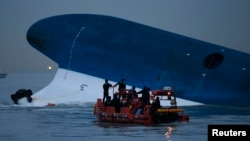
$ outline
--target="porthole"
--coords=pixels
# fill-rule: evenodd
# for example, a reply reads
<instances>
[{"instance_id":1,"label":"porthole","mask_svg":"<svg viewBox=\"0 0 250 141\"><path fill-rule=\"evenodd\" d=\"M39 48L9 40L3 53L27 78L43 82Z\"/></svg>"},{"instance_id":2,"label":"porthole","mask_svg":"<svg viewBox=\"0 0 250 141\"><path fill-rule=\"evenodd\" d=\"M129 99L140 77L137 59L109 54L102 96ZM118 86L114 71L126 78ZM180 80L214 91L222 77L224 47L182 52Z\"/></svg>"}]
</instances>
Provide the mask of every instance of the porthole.
<instances>
[{"instance_id":1,"label":"porthole","mask_svg":"<svg viewBox=\"0 0 250 141\"><path fill-rule=\"evenodd\" d=\"M214 69L218 67L222 63L224 58L222 54L218 53L214 53L212 54L211 54L206 57L205 58L203 62L204 67L207 69Z\"/></svg>"}]
</instances>

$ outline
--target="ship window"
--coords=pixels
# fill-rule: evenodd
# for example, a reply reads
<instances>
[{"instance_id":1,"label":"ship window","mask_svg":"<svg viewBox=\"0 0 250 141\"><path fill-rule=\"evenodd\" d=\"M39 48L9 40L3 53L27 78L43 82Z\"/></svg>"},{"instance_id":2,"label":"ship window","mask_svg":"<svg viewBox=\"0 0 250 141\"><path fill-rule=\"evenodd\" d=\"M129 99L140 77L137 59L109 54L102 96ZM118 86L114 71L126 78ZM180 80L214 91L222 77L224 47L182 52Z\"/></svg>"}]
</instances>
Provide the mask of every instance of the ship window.
<instances>
[{"instance_id":1,"label":"ship window","mask_svg":"<svg viewBox=\"0 0 250 141\"><path fill-rule=\"evenodd\" d=\"M218 67L223 61L224 58L222 54L218 53L213 53L211 54L206 57L205 58L203 62L204 67L208 69L214 69Z\"/></svg>"}]
</instances>

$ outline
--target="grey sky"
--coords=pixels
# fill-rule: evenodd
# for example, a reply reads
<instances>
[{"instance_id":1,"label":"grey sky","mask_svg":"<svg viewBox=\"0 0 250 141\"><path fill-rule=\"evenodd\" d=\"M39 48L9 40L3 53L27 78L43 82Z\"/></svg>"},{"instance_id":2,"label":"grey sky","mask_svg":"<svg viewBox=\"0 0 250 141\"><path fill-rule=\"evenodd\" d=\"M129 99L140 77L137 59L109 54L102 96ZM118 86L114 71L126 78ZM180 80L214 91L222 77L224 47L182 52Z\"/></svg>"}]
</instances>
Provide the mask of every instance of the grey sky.
<instances>
[{"instance_id":1,"label":"grey sky","mask_svg":"<svg viewBox=\"0 0 250 141\"><path fill-rule=\"evenodd\" d=\"M47 71L47 66L51 65L56 67L56 64L46 57L31 47L26 40L26 33L31 25L41 19L56 15L78 13L87 14L98 14L114 16L148 25L176 33L213 43L245 52L250 53L250 25L250 0L102 0L104 1L98 0L0 0L0 15L1 19L0 26L0 71L10 72L17 71Z\"/></svg>"}]
</instances>

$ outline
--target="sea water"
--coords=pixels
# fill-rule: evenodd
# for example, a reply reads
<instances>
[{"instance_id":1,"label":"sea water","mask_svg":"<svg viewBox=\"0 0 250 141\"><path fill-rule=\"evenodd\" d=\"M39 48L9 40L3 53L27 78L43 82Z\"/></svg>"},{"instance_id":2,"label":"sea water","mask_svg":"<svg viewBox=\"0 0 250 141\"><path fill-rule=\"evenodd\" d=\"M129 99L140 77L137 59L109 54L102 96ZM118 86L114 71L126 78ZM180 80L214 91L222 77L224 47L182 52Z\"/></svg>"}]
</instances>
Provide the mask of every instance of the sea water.
<instances>
[{"instance_id":1,"label":"sea water","mask_svg":"<svg viewBox=\"0 0 250 141\"><path fill-rule=\"evenodd\" d=\"M102 123L97 120L93 114L94 103L84 103L76 105L69 104L59 105L52 107L29 107L13 105L10 95L20 88L30 88L35 92L46 86L50 82L53 77L54 73L21 73L13 74L9 73L5 79L0 79L0 141L80 141L88 140L93 141L155 141L207 141L207 126L211 124L237 124L250 125L250 109L244 108L233 108L203 105L191 106L184 106L185 113L190 116L190 122L175 122L167 124L161 124L149 126L129 124L120 124ZM170 134L169 129L173 129Z\"/></svg>"},{"instance_id":2,"label":"sea water","mask_svg":"<svg viewBox=\"0 0 250 141\"><path fill-rule=\"evenodd\" d=\"M52 107L26 107L11 105L0 105L0 141L76 141L82 141L86 140L97 141L153 141L207 141L207 126L210 124L244 124L242 125L250 124L250 109L238 108L229 108L204 105L192 106L184 106L185 113L190 115L190 122L174 122L166 124L150 125L123 124L103 123L98 121L93 114L93 107L94 103L88 103L80 105L59 105ZM171 127L172 131L170 134L166 134Z\"/></svg>"}]
</instances>

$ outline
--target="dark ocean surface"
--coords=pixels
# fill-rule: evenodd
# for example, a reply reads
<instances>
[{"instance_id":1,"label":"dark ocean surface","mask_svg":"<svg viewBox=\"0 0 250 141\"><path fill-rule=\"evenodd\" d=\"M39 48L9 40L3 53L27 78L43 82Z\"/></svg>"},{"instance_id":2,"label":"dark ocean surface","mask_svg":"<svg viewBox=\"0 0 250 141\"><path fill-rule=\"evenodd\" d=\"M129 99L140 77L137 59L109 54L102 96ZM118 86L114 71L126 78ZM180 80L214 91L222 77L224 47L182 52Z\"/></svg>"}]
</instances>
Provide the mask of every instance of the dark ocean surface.
<instances>
[{"instance_id":1,"label":"dark ocean surface","mask_svg":"<svg viewBox=\"0 0 250 141\"><path fill-rule=\"evenodd\" d=\"M94 103L87 103L89 104L77 105L60 105L53 107L23 107L12 105L0 105L0 141L81 141L85 140L94 141L112 141L116 140L121 141L207 141L207 126L210 124L250 124L250 109L220 107L203 105L195 106L184 106L185 113L190 115L190 122L175 122L167 124L161 124L149 126L129 124L120 124L102 123L96 120L93 114L93 107ZM169 136L165 135L170 126L173 130Z\"/></svg>"}]
</instances>

